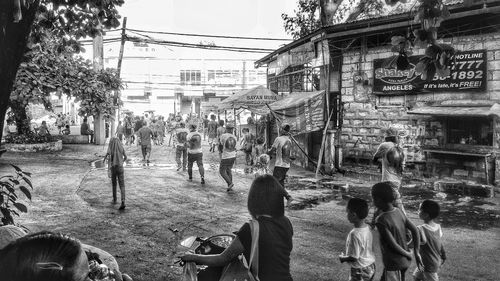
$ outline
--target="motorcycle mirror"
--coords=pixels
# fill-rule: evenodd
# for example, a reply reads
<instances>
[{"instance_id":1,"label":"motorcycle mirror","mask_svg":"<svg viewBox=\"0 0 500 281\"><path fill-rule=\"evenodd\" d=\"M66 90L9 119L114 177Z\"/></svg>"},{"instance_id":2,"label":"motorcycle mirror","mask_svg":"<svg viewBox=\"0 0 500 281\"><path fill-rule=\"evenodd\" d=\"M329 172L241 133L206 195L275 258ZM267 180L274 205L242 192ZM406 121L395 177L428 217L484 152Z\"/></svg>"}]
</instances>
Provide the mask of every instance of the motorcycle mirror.
<instances>
[{"instance_id":1,"label":"motorcycle mirror","mask_svg":"<svg viewBox=\"0 0 500 281\"><path fill-rule=\"evenodd\" d=\"M180 242L180 245L187 248L191 248L196 240L196 236L192 236L190 237L189 237L185 239Z\"/></svg>"}]
</instances>

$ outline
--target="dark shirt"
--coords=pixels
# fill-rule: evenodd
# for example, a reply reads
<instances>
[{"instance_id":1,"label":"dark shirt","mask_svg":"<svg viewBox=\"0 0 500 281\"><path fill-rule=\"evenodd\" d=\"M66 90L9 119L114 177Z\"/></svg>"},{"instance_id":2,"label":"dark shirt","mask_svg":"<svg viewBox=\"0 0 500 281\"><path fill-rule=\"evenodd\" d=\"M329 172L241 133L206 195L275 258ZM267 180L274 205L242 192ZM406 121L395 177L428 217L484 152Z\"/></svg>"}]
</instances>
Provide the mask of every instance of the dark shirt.
<instances>
[{"instance_id":1,"label":"dark shirt","mask_svg":"<svg viewBox=\"0 0 500 281\"><path fill-rule=\"evenodd\" d=\"M209 138L216 138L217 136L217 126L218 126L217 122L212 120L208 124L208 132Z\"/></svg>"},{"instance_id":2,"label":"dark shirt","mask_svg":"<svg viewBox=\"0 0 500 281\"><path fill-rule=\"evenodd\" d=\"M92 134L89 131L89 124L88 126L87 122L83 122L81 125L81 135L87 135Z\"/></svg>"},{"instance_id":3,"label":"dark shirt","mask_svg":"<svg viewBox=\"0 0 500 281\"><path fill-rule=\"evenodd\" d=\"M386 228L390 234L391 234L398 245L405 250L408 251L406 232L406 217L399 208L394 208L393 210L381 213L376 219L376 226L380 232L380 227ZM395 252L388 246L388 242L384 240L382 236L380 236L380 247L381 247L383 263L386 270L392 271L406 269L410 266L411 260Z\"/></svg>"},{"instance_id":4,"label":"dark shirt","mask_svg":"<svg viewBox=\"0 0 500 281\"><path fill-rule=\"evenodd\" d=\"M290 273L290 256L293 246L292 240L293 232L292 226L288 218L284 216L279 218L275 218L261 217L258 219L259 223L259 277L260 281L289 281L293 280ZM248 262L250 261L250 253L252 237L249 223L245 223L236 234L244 247L244 255Z\"/></svg>"},{"instance_id":5,"label":"dark shirt","mask_svg":"<svg viewBox=\"0 0 500 281\"><path fill-rule=\"evenodd\" d=\"M142 146L151 145L152 130L148 127L142 127L137 133L140 139L141 143Z\"/></svg>"}]
</instances>

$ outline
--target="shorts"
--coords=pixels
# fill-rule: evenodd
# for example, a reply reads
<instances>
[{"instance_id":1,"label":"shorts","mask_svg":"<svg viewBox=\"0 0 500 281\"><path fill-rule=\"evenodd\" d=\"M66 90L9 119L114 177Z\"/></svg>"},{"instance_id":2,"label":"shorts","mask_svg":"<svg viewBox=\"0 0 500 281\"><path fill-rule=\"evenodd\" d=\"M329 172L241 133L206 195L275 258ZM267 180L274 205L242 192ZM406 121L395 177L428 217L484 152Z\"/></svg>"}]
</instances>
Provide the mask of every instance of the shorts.
<instances>
[{"instance_id":1,"label":"shorts","mask_svg":"<svg viewBox=\"0 0 500 281\"><path fill-rule=\"evenodd\" d=\"M150 153L151 151L151 145L149 144L147 145L141 145L142 154L143 153Z\"/></svg>"},{"instance_id":2,"label":"shorts","mask_svg":"<svg viewBox=\"0 0 500 281\"><path fill-rule=\"evenodd\" d=\"M370 265L362 268L357 268L351 267L350 277L350 281L372 281L375 275L375 263L374 263Z\"/></svg>"},{"instance_id":3,"label":"shorts","mask_svg":"<svg viewBox=\"0 0 500 281\"><path fill-rule=\"evenodd\" d=\"M382 276L380 280L383 281L400 281L404 280L404 276L406 271L406 269L402 270L389 271L384 269Z\"/></svg>"},{"instance_id":4,"label":"shorts","mask_svg":"<svg viewBox=\"0 0 500 281\"><path fill-rule=\"evenodd\" d=\"M209 136L208 142L211 144L215 143L216 142L216 138L210 138Z\"/></svg>"},{"instance_id":5,"label":"shorts","mask_svg":"<svg viewBox=\"0 0 500 281\"><path fill-rule=\"evenodd\" d=\"M416 268L414 273L413 274L415 280L432 281L439 281L438 273L436 272L429 272L422 270L418 270L420 269Z\"/></svg>"}]
</instances>

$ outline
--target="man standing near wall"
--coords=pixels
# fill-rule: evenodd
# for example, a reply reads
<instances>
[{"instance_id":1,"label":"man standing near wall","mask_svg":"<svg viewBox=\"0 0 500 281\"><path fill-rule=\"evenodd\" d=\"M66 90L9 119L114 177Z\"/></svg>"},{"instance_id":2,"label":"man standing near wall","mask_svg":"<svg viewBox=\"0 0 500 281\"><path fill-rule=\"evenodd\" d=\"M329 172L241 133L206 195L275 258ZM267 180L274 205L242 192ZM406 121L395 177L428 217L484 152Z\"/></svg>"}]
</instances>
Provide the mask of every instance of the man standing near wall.
<instances>
[{"instance_id":1,"label":"man standing near wall","mask_svg":"<svg viewBox=\"0 0 500 281\"><path fill-rule=\"evenodd\" d=\"M232 179L232 171L231 171L236 159L236 147L237 141L236 136L233 135L233 125L229 123L230 124L226 124L226 132L220 136L219 140L219 144L222 148L220 167L219 171L221 175L226 182L228 187L226 191L231 192L234 186Z\"/></svg>"},{"instance_id":2,"label":"man standing near wall","mask_svg":"<svg viewBox=\"0 0 500 281\"><path fill-rule=\"evenodd\" d=\"M285 192L285 195L284 195L289 203L292 199L291 197L285 189L284 182L288 171L290 167L291 159L291 147L292 145L289 134L290 134L290 127L287 123L281 127L280 136L276 138L270 150L270 154L276 153L276 159L274 168L273 175L279 182L282 185Z\"/></svg>"},{"instance_id":3,"label":"man standing near wall","mask_svg":"<svg viewBox=\"0 0 500 281\"><path fill-rule=\"evenodd\" d=\"M186 136L188 147L188 153L187 157L188 163L188 173L189 181L192 181L192 171L193 163L196 162L198 167L201 179L201 184L204 185L205 183L204 177L203 156L201 145L202 138L200 133L196 131L197 128L196 124L191 124L189 127L190 133Z\"/></svg>"}]
</instances>

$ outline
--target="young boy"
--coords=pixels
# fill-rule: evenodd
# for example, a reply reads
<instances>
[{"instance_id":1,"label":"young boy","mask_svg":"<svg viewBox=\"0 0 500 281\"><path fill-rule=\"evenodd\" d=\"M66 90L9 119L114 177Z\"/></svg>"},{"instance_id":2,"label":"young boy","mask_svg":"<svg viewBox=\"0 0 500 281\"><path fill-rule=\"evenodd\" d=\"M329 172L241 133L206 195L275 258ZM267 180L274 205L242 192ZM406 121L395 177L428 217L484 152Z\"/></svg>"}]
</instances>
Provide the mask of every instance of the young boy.
<instances>
[{"instance_id":1,"label":"young boy","mask_svg":"<svg viewBox=\"0 0 500 281\"><path fill-rule=\"evenodd\" d=\"M422 281L439 281L438 273L439 269L446 259L445 251L441 239L443 234L439 224L435 223L434 219L438 217L440 212L440 208L438 203L432 200L424 200L419 207L419 216L424 222L424 224L417 226L420 233L420 241L421 243L420 254L422 258L423 266L420 270L417 268L414 273L415 280Z\"/></svg>"},{"instance_id":2,"label":"young boy","mask_svg":"<svg viewBox=\"0 0 500 281\"><path fill-rule=\"evenodd\" d=\"M62 130L62 134L65 135L70 135L71 131L70 130L70 126L68 125L66 125L64 130Z\"/></svg>"},{"instance_id":3,"label":"young boy","mask_svg":"<svg viewBox=\"0 0 500 281\"><path fill-rule=\"evenodd\" d=\"M412 254L408 249L406 232L407 228L411 232L413 239L414 251L417 266L421 268L422 262L419 252L420 246L420 240L418 231L414 224L410 222L400 209L393 206L395 196L390 182L383 182L375 184L372 188L371 193L374 204L381 212L374 221L380 235L380 244L384 268L381 281L404 281L406 271L411 264Z\"/></svg>"},{"instance_id":4,"label":"young boy","mask_svg":"<svg viewBox=\"0 0 500 281\"><path fill-rule=\"evenodd\" d=\"M365 200L358 198L353 198L348 201L346 209L348 221L354 225L354 227L349 233L346 240L346 254L342 253L338 256L341 263L348 262L351 268L349 281L372 281L375 274L375 258L372 249L372 241L373 239L371 231L368 225L364 221L367 216L369 211L368 204Z\"/></svg>"}]
</instances>

